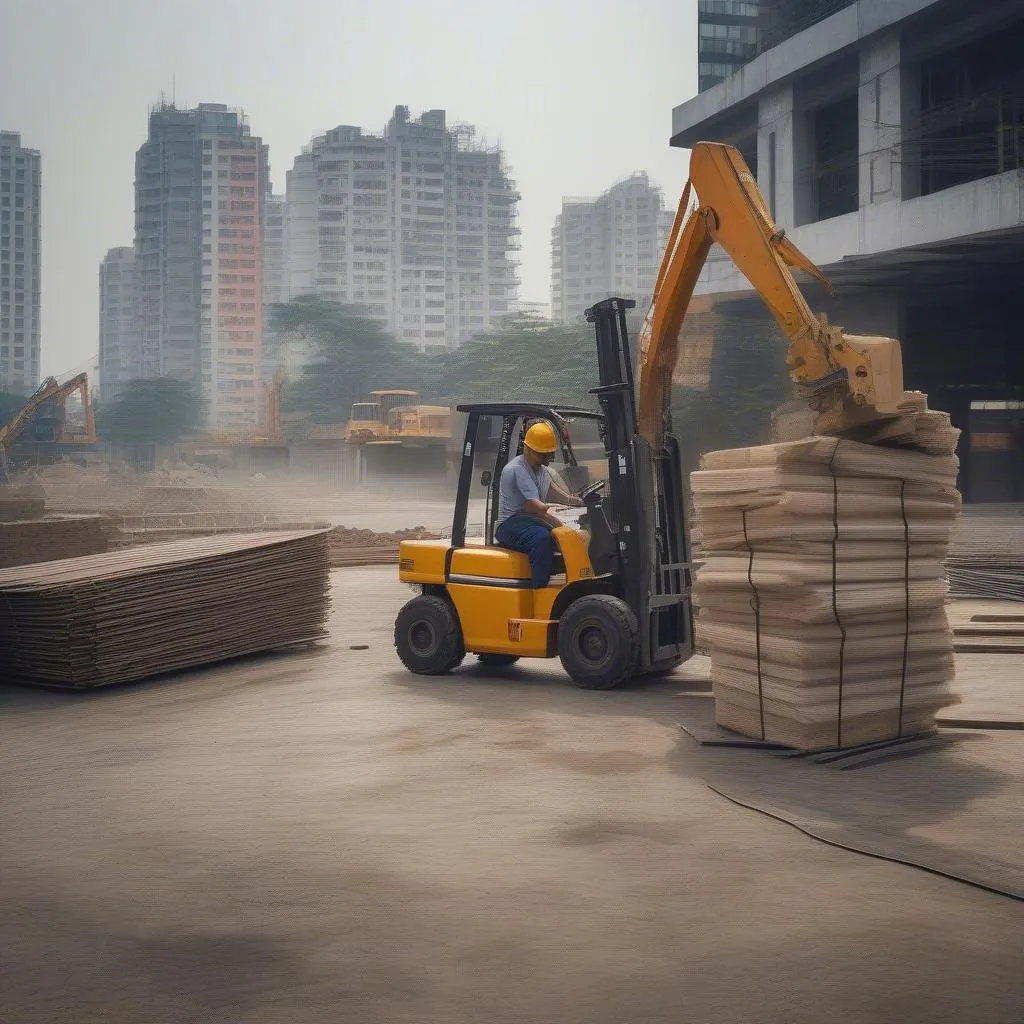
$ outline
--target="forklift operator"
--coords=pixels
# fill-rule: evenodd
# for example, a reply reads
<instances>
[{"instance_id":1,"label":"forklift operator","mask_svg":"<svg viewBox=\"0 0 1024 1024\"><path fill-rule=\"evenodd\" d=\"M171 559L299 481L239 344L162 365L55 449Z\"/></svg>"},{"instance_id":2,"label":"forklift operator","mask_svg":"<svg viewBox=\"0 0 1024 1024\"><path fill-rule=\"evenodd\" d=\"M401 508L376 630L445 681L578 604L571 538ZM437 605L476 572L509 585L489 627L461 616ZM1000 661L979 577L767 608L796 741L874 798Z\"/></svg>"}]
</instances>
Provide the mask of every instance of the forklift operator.
<instances>
[{"instance_id":1,"label":"forklift operator","mask_svg":"<svg viewBox=\"0 0 1024 1024\"><path fill-rule=\"evenodd\" d=\"M502 547L528 554L533 588L547 586L551 576L555 546L552 529L564 524L549 511L550 506L546 502L549 496L560 506L584 507L583 501L559 488L547 467L557 450L557 440L552 425L542 421L532 424L525 434L523 453L509 461L502 471L500 479L498 516L496 522L495 539Z\"/></svg>"}]
</instances>

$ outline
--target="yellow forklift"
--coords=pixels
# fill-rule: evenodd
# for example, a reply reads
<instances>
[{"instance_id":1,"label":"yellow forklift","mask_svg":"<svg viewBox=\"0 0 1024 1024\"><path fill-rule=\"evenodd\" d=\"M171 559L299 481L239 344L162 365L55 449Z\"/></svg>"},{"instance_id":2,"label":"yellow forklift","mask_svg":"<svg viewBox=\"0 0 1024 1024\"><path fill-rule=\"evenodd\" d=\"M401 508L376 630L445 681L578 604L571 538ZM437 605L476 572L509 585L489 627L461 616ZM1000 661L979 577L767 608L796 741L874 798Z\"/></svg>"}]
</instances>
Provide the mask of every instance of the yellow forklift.
<instances>
[{"instance_id":1,"label":"yellow forklift","mask_svg":"<svg viewBox=\"0 0 1024 1024\"><path fill-rule=\"evenodd\" d=\"M397 615L395 646L406 668L421 674L443 674L458 666L470 650L486 665L509 665L521 657L559 657L568 674L581 686L603 690L639 674L670 670L693 653L689 553L685 527L682 474L678 442L668 434L657 452L638 434L632 367L624 314L634 301L611 297L586 312L597 335L600 385L594 391L603 412L526 403L495 403L458 406L467 417L451 540L402 542L399 578L422 589ZM539 420L550 424L560 442L559 462L553 467L586 503L579 529L556 527L555 573L547 587L532 589L527 555L494 545L500 475L510 458L521 453L526 429ZM484 492L484 519L480 538L466 537L471 495L478 485ZM602 446L604 474L594 474L594 461L577 457L577 448L592 448L597 441Z\"/></svg>"}]
</instances>

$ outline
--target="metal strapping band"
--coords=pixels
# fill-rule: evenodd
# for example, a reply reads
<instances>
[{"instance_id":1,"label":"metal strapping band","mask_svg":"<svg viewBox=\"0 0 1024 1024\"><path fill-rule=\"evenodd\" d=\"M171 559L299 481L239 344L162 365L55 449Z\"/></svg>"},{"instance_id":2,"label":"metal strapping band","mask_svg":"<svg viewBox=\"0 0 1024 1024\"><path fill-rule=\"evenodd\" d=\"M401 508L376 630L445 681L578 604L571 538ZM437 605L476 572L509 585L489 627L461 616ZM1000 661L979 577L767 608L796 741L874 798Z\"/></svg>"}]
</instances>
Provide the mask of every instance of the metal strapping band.
<instances>
[{"instance_id":1,"label":"metal strapping band","mask_svg":"<svg viewBox=\"0 0 1024 1024\"><path fill-rule=\"evenodd\" d=\"M837 587L838 579L839 506L838 480L835 472L834 463L841 443L838 439L828 465L833 487L833 523L832 558L832 606L834 618L840 633L838 680L838 696L836 746L842 747L842 723L844 688L844 664L847 633L839 612Z\"/></svg>"},{"instance_id":2,"label":"metal strapping band","mask_svg":"<svg viewBox=\"0 0 1024 1024\"><path fill-rule=\"evenodd\" d=\"M910 580L910 534L909 523L906 512L905 498L906 480L900 480L900 492L901 512L904 530L904 540L905 550L904 554L905 618L905 627L902 656L897 736L903 736L904 705L909 646L910 592L909 586Z\"/></svg>"},{"instance_id":3,"label":"metal strapping band","mask_svg":"<svg viewBox=\"0 0 1024 1024\"><path fill-rule=\"evenodd\" d=\"M760 615L760 598L758 589L753 580L752 570L754 558L754 550L749 538L747 528L747 519L748 509L743 509L742 514L742 520L744 539L749 553L747 573L748 582L753 596L750 602L750 606L754 613L755 623L755 642L759 711L761 735L762 740L766 740L765 714L763 692L763 684L761 650Z\"/></svg>"}]
</instances>

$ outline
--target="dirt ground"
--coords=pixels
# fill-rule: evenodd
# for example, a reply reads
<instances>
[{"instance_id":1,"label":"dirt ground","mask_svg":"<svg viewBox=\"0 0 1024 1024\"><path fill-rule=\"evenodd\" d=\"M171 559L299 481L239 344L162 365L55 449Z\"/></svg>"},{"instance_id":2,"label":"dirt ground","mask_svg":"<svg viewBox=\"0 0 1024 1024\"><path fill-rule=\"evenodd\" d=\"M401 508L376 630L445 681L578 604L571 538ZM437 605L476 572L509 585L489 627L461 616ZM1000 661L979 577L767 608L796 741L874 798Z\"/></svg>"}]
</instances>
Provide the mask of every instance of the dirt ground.
<instances>
[{"instance_id":1,"label":"dirt ground","mask_svg":"<svg viewBox=\"0 0 1024 1024\"><path fill-rule=\"evenodd\" d=\"M916 870L832 848L724 800L705 786L696 746L677 728L678 693L699 685L685 669L670 680L610 694L576 691L552 662L487 673L471 663L442 681L404 673L390 645L394 614L409 592L383 567L336 571L331 641L321 648L240 662L110 691L71 696L0 688L0 1020L1 1024L169 1022L491 1022L847 1024L1016 1024L1024 1004L1024 913L1021 904ZM1008 759L1024 760L1021 733L993 736ZM1006 791L1010 778L992 772L988 789Z\"/></svg>"}]
</instances>

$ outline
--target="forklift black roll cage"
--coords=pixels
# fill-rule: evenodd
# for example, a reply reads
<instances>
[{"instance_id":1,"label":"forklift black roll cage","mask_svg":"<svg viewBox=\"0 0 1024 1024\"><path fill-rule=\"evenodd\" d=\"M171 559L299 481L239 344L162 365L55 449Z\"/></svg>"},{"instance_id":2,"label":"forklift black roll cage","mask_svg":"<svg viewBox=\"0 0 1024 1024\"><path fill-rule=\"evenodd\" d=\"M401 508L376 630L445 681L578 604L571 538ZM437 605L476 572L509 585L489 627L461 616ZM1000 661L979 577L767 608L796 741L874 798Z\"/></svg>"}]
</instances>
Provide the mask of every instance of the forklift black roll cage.
<instances>
[{"instance_id":1,"label":"forklift black roll cage","mask_svg":"<svg viewBox=\"0 0 1024 1024\"><path fill-rule=\"evenodd\" d=\"M692 653L691 564L685 516L683 480L679 443L674 435L666 432L661 448L657 451L639 434L634 383L625 314L636 303L631 299L609 298L586 310L587 320L595 325L600 386L591 390L601 406L601 413L581 408L533 403L477 403L457 406L468 415L452 529L452 549L465 546L466 524L477 445L486 441L479 430L484 419L501 418L502 424L490 478L486 481L489 497L485 541L492 544L501 472L511 456L513 443L521 451L523 428L533 420L546 420L555 428L567 467L578 467L568 428L569 420L580 418L597 421L608 469L605 493L588 496L586 518L591 537L590 555L595 577L615 577L617 592L635 614L640 630L640 673L674 666Z\"/></svg>"}]
</instances>

